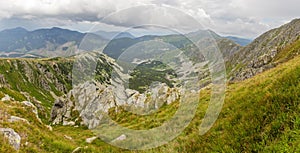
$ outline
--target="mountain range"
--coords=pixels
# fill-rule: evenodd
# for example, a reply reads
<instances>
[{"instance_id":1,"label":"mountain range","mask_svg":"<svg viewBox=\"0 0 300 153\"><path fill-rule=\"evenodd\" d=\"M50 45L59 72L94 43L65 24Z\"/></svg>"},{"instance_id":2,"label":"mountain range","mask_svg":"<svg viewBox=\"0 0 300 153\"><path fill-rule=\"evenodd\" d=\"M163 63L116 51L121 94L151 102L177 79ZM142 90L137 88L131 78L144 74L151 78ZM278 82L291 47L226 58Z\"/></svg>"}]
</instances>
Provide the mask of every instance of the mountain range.
<instances>
[{"instance_id":1,"label":"mountain range","mask_svg":"<svg viewBox=\"0 0 300 153\"><path fill-rule=\"evenodd\" d=\"M88 34L57 28L36 30L31 32L21 28L0 31L0 48L7 53L14 51L25 55L36 53L45 54L45 51L69 50L71 55L78 54L79 60L74 56L47 58L0 58L0 134L0 152L133 152L129 150L117 148L109 144L118 144L128 140L131 144L142 146L146 145L140 141L143 136L134 137L121 131L116 131L107 137L100 139L99 135L111 132L109 126L105 127L106 131L100 134L92 130L107 122L103 116L108 115L115 123L132 130L143 131L163 126L165 122L173 118L177 111L181 106L180 97L181 85L176 78L185 79L185 77L199 76L200 95L199 104L194 117L186 128L178 137L166 144L159 147L140 151L144 152L300 152L300 108L300 54L300 19L296 19L291 22L266 32L247 45L243 46L230 39L222 37L210 30L198 31L183 35L151 36L133 37L128 33L109 41L113 34ZM206 114L213 90L210 77L210 73L205 60L188 38L195 40L204 45L203 49L211 50L211 45L207 35L213 38L223 56L226 65L227 89L225 93L225 102L216 122L205 135L199 135L199 128ZM190 64L179 57L174 58L188 67L177 67L173 68L161 62L155 60L138 62L132 65L115 61L132 45L139 44L147 40L156 40L169 43L176 47L181 49L186 57L192 59ZM151 114L139 115L128 110L128 106L142 110L151 110L156 107L161 107ZM136 54L147 52L154 53L158 46L141 45L142 49ZM97 52L71 52L79 48L92 50L96 49L103 50L104 54ZM201 64L205 65L193 73L188 70ZM129 78L128 86L122 84L122 78ZM80 45L84 36L89 45ZM129 98L125 103L119 99L124 96ZM173 126L165 128L169 131L176 131ZM163 60L169 60L170 54L166 54ZM154 82L159 82L155 88L150 85ZM171 48L163 48L173 53ZM102 42L99 46L93 41ZM94 74L91 77L85 74ZM63 48L72 46L74 48ZM88 69L94 67L92 71Z\"/></svg>"},{"instance_id":2,"label":"mountain range","mask_svg":"<svg viewBox=\"0 0 300 153\"><path fill-rule=\"evenodd\" d=\"M50 29L40 29L32 31L27 31L26 29L18 27L18 28L4 30L0 32L0 56L5 57L45 57L66 56L70 56L75 54L76 50L93 50L106 48L103 51L112 56L116 56L120 54L120 50L124 50L125 48L142 41L148 40L161 39L165 40L170 43L176 47L182 48L189 41L186 39L182 39L182 36L178 35L152 36L147 35L140 37L136 38L131 34L127 32L111 32L99 31L91 33L83 33L55 27ZM229 37L228 40L226 41L232 40L234 45L239 44L242 39L238 38ZM209 32L216 40L224 39L223 40L227 39L218 35L212 31ZM200 36L203 34L195 32L187 34L188 37L196 38L196 36ZM84 44L87 43L88 45Z\"/></svg>"}]
</instances>

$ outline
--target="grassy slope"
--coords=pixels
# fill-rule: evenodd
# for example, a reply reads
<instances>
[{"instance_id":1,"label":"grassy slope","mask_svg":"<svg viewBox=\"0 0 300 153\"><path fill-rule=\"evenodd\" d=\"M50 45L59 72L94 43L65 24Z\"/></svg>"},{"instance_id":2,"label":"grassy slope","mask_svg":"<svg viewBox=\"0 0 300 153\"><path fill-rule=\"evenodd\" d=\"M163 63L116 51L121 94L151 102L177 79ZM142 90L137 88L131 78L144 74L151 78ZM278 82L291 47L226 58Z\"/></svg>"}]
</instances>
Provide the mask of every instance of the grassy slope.
<instances>
[{"instance_id":1,"label":"grassy slope","mask_svg":"<svg viewBox=\"0 0 300 153\"><path fill-rule=\"evenodd\" d=\"M99 140L95 140L92 144L86 144L85 139L93 136L93 133L84 127L71 127L57 126L51 131L47 128L43 124L39 123L34 114L30 112L30 108L25 107L18 102L0 102L0 127L10 128L14 129L18 133L19 133L22 139L21 142L21 148L20 152L41 153L55 152L60 153L69 153L79 146L83 147L82 151L89 152L100 152L112 150L115 151L121 151L118 149L110 146ZM0 142L0 152L3 153L10 152L14 152L14 149L8 145L8 140L3 137L3 135L0 135L0 140L4 140ZM20 116L28 120L30 124L29 125L23 122L17 122L11 123L7 121L10 115ZM67 139L65 136L68 136L72 138L72 140Z\"/></svg>"},{"instance_id":2,"label":"grassy slope","mask_svg":"<svg viewBox=\"0 0 300 153\"><path fill-rule=\"evenodd\" d=\"M198 135L198 127L204 114L203 110L206 108L209 97L209 90L203 90L201 94L201 100L197 115L187 129L176 139L167 145L145 152L254 152L275 152L299 152L300 150L300 90L300 57L298 56L288 62L245 81L229 85L227 90L225 103L221 113L217 121L211 130L203 136ZM155 121L150 123L144 120L148 127L152 127L158 124ZM131 125L137 122L132 118L123 125ZM140 123L140 126L146 126Z\"/></svg>"},{"instance_id":3,"label":"grassy slope","mask_svg":"<svg viewBox=\"0 0 300 153\"><path fill-rule=\"evenodd\" d=\"M43 121L47 121L48 119L45 114L49 114L49 113L54 101L54 98L49 91L43 88L39 82L42 79L46 80L47 84L49 85L51 89L57 96L61 96L63 93L57 89L55 83L54 85L54 80L47 80L45 74L38 69L37 66L39 64L45 69L46 69L54 75L54 78L57 78L59 82L65 84L69 91L71 87L71 83L66 77L66 75L55 72L54 68L51 65L54 63L56 63L61 71L61 73L65 73L70 71L72 67L70 60L60 59L41 59L37 60L31 59L0 59L0 74L4 75L6 82L10 87L6 87L0 88L0 92L7 94L11 97L18 101L22 101L29 100L20 92L25 92L29 94L31 98L34 98L41 102L41 104L44 108L44 113L41 113L40 116ZM25 68L25 64L29 66L30 71L32 71L32 78L28 78L25 73L26 72ZM29 80L32 79L32 81Z\"/></svg>"},{"instance_id":4,"label":"grassy slope","mask_svg":"<svg viewBox=\"0 0 300 153\"><path fill-rule=\"evenodd\" d=\"M203 136L198 136L198 127L200 124L209 100L209 89L202 91L198 111L195 117L187 129L177 138L166 145L150 150L142 151L146 152L240 152L265 151L270 152L274 151L281 152L300 152L300 78L300 56L295 58L274 68L245 81L232 84L228 86L225 103L221 113L217 121L211 130ZM0 126L13 128L19 133L23 133L23 145L26 141L30 142L28 146L22 146L21 152L70 152L78 146L84 147L89 146L83 151L88 152L123 152L124 150L118 149L106 144L99 139L91 144L86 144L84 139L92 136L91 132L82 127L77 128L59 126L55 127L53 132L49 131L44 127L35 121L33 116L29 114L17 104L0 102L2 112L6 110L10 114L20 116L28 119L31 123L31 125L11 123L4 121L0 122ZM176 107L176 103L170 107L164 107L154 116L159 118L154 120L150 117L138 117L122 112L113 116L119 123L134 129L146 129L158 126L172 115ZM1 141L0 144L0 152L9 152L10 147ZM73 137L73 140L68 140L64 138L64 134Z\"/></svg>"}]
</instances>

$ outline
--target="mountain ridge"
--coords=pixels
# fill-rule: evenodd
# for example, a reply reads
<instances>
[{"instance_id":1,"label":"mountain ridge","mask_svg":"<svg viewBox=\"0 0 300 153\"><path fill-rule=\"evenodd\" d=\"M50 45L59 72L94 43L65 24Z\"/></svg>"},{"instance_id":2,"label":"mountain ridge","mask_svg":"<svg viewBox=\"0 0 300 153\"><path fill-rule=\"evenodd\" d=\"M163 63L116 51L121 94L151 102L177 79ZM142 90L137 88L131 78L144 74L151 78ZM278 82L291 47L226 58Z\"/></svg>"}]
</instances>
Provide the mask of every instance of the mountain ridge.
<instances>
[{"instance_id":1,"label":"mountain ridge","mask_svg":"<svg viewBox=\"0 0 300 153\"><path fill-rule=\"evenodd\" d=\"M300 19L294 19L294 20L286 24L272 30L268 31L257 38L250 44L244 47L233 56L227 64L230 69L231 80L244 80L273 67L279 62L284 59L278 58L278 55L283 54L290 54L283 51L286 48L291 47L291 45L298 45L296 43L300 38ZM295 48L293 52L295 54L299 54L299 48Z\"/></svg>"},{"instance_id":2,"label":"mountain ridge","mask_svg":"<svg viewBox=\"0 0 300 153\"><path fill-rule=\"evenodd\" d=\"M128 150L120 149L107 144L88 129L100 123L98 117L93 113L103 110L116 122L126 128L138 130L145 130L160 126L167 120L172 118L179 106L179 102L176 102L177 94L172 89L162 85L161 96L172 101L164 105L154 114L140 116L127 111L117 105L116 101L111 96L111 87L117 84L112 84L110 78L112 67L118 68L116 61L105 55L93 52L96 58L97 65L96 70L91 72L84 69L85 64L94 59L88 54L83 55L81 61L74 65L80 70L73 72L75 57L64 58L60 57L56 58L28 59L8 58L0 59L0 132L4 131L21 139L15 139L4 134L0 134L0 152L15 152L18 148L20 152L73 152L77 151L88 152L133 152ZM156 148L140 151L149 153L158 152L300 152L300 120L299 116L300 74L300 21L299 19L267 32L256 39L246 47L242 47L227 39L219 39L218 46L223 48L226 58L229 77L234 77L234 82L228 83L225 102L219 118L210 130L203 136L199 136L199 129L211 98L211 86L201 89L199 104L196 115L189 125L178 137L167 144ZM125 91L133 99L129 99L138 107L146 96L130 90ZM84 98L101 99L94 103L86 103ZM95 78L84 77L83 73L95 73ZM77 77L76 88L72 87L72 77ZM78 92L88 94L84 96L78 96ZM126 133L121 133L122 138L127 138ZM209 72L205 72L205 76L209 76ZM179 40L174 36L169 38ZM143 39L153 39L151 36ZM134 143L139 143L132 139ZM244 72L252 72L248 74Z\"/></svg>"}]
</instances>

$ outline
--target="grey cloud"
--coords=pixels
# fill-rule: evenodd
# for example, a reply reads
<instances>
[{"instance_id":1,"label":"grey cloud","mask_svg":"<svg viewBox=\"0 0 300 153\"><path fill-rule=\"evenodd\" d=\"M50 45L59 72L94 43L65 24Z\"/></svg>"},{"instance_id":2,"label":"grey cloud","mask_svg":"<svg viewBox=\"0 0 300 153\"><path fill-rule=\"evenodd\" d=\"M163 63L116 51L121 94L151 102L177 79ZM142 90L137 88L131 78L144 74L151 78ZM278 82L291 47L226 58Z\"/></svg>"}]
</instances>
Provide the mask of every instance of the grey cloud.
<instances>
[{"instance_id":1,"label":"grey cloud","mask_svg":"<svg viewBox=\"0 0 300 153\"><path fill-rule=\"evenodd\" d=\"M166 7L162 7L155 5L144 5L146 6L142 6L134 7L117 12L103 19L102 22L119 26L124 26L128 27L146 25L155 25L164 26L170 28L175 28L175 29L184 31L197 30L202 29L200 24L191 16L179 10L172 8Z\"/></svg>"},{"instance_id":2,"label":"grey cloud","mask_svg":"<svg viewBox=\"0 0 300 153\"><path fill-rule=\"evenodd\" d=\"M5 25L16 23L16 26L20 26L16 20L19 19L19 24L29 25L31 23L36 27L47 24L50 26L69 25L79 26L83 22L96 22L103 21L103 23L109 24L113 27L118 26L122 26L126 27L143 23L161 24L173 27L179 26L183 29L193 24L189 19L177 12L165 13L161 10L140 9L136 8L130 10L129 8L141 5L153 4L159 7L164 6L172 7L190 15L207 28L211 29L219 33L250 37L255 37L268 29L276 27L292 19L300 16L299 8L300 0L210 0L138 0L112 0L114 1L101 0L26 0L26 2L22 0L15 0L13 1L0 1L0 24L0 28L5 28ZM124 15L118 15L112 16L117 12L123 10ZM107 15L111 17L103 20Z\"/></svg>"}]
</instances>

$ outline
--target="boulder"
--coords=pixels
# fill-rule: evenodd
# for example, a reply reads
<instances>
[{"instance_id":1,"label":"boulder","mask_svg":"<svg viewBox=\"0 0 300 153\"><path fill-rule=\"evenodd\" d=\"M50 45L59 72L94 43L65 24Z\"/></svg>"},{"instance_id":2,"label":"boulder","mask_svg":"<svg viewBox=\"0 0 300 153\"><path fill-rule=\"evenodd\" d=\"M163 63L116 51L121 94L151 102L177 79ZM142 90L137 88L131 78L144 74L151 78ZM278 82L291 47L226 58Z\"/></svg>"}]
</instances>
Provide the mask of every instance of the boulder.
<instances>
[{"instance_id":1,"label":"boulder","mask_svg":"<svg viewBox=\"0 0 300 153\"><path fill-rule=\"evenodd\" d=\"M112 141L113 142L125 140L127 137L125 134L123 134L121 135Z\"/></svg>"},{"instance_id":2,"label":"boulder","mask_svg":"<svg viewBox=\"0 0 300 153\"><path fill-rule=\"evenodd\" d=\"M63 121L63 125L66 126L74 126L75 124L75 122L73 121L68 121L70 122L66 121Z\"/></svg>"},{"instance_id":3,"label":"boulder","mask_svg":"<svg viewBox=\"0 0 300 153\"><path fill-rule=\"evenodd\" d=\"M86 143L91 143L99 137L93 136L95 137L88 138L86 139Z\"/></svg>"},{"instance_id":4,"label":"boulder","mask_svg":"<svg viewBox=\"0 0 300 153\"><path fill-rule=\"evenodd\" d=\"M49 129L49 131L53 131L53 130L52 126L48 125L46 125L47 129Z\"/></svg>"},{"instance_id":5,"label":"boulder","mask_svg":"<svg viewBox=\"0 0 300 153\"><path fill-rule=\"evenodd\" d=\"M64 134L64 138L69 140L73 140L73 138L69 136L65 135Z\"/></svg>"},{"instance_id":6,"label":"boulder","mask_svg":"<svg viewBox=\"0 0 300 153\"><path fill-rule=\"evenodd\" d=\"M20 149L21 139L20 135L13 130L14 129L8 128L0 128L0 133L3 133L6 138L8 138L10 145L11 145L15 148L14 149L18 150Z\"/></svg>"},{"instance_id":7,"label":"boulder","mask_svg":"<svg viewBox=\"0 0 300 153\"><path fill-rule=\"evenodd\" d=\"M31 107L32 108L32 112L36 115L36 117L39 121L41 124L42 122L38 115L38 110L36 106L32 103L28 101L24 101L20 103L22 103L22 104L28 107Z\"/></svg>"}]
</instances>

